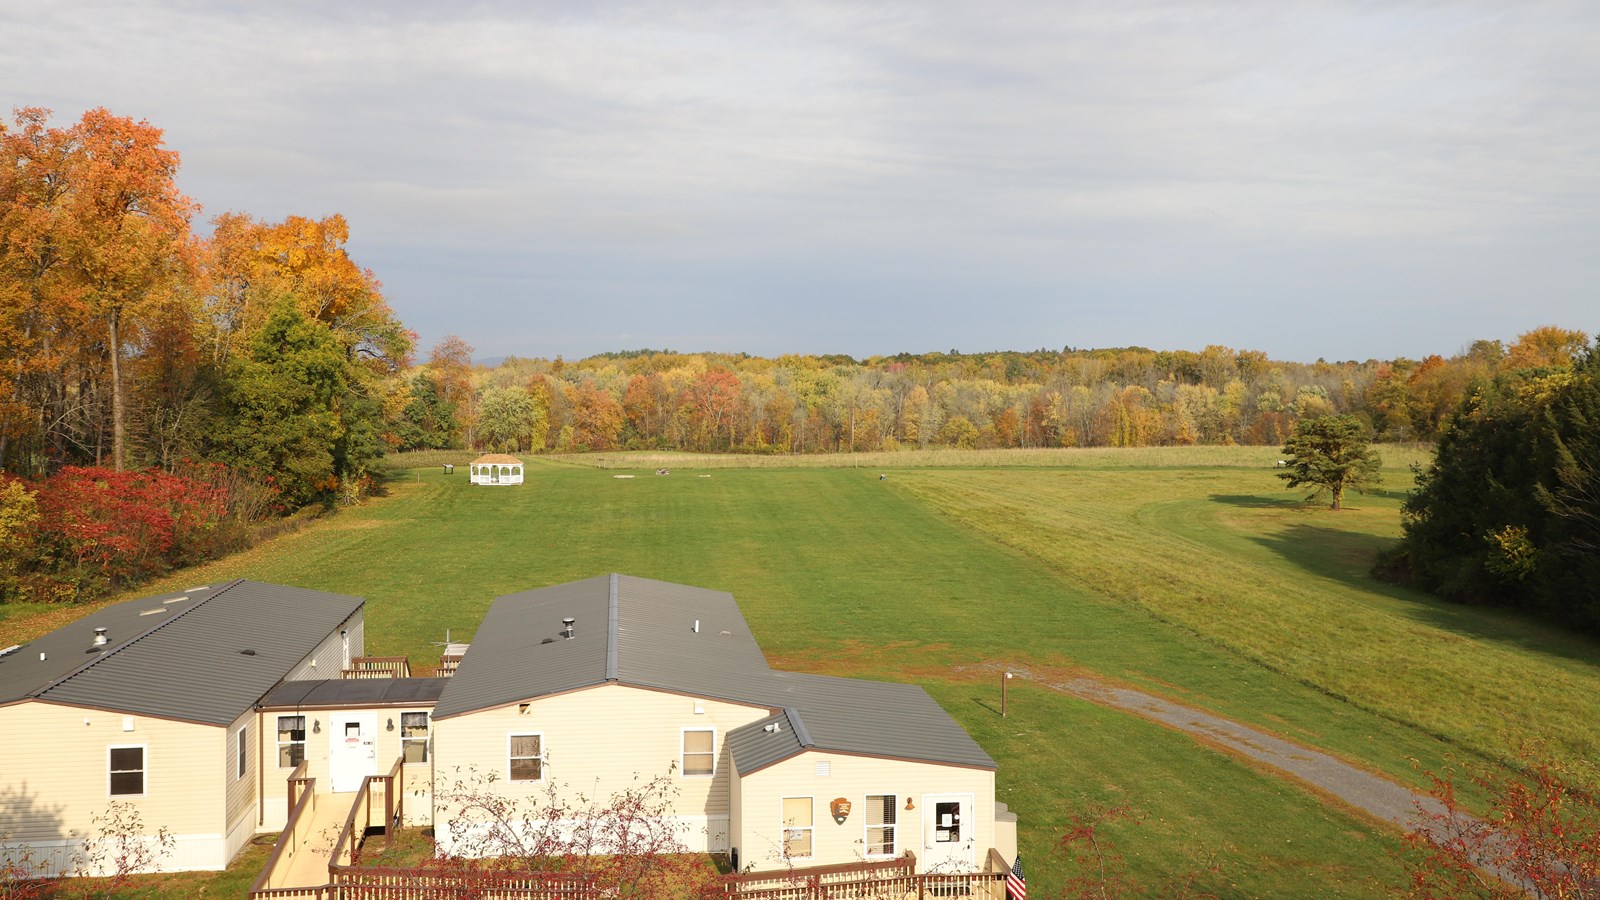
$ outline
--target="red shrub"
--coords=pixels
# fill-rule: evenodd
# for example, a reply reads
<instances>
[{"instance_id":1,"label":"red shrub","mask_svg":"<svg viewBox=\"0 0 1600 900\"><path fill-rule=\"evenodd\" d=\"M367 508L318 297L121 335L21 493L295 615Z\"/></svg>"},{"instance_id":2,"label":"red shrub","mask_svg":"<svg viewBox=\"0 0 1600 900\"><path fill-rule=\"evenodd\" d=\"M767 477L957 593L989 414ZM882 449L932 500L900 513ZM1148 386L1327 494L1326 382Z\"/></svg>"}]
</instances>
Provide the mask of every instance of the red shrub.
<instances>
[{"instance_id":1,"label":"red shrub","mask_svg":"<svg viewBox=\"0 0 1600 900\"><path fill-rule=\"evenodd\" d=\"M141 580L171 568L201 559L214 552L228 511L223 489L205 481L157 472L120 472L90 467L67 467L37 485L39 554L31 568L58 583L64 581L77 587L80 594Z\"/></svg>"}]
</instances>

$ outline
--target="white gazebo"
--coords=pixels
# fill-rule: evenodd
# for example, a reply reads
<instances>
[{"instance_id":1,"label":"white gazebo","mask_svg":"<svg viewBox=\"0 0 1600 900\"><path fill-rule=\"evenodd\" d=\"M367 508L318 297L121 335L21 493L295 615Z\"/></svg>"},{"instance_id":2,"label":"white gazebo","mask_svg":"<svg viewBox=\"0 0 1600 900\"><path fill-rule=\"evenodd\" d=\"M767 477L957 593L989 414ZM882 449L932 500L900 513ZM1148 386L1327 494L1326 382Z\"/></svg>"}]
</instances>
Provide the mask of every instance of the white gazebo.
<instances>
[{"instance_id":1,"label":"white gazebo","mask_svg":"<svg viewBox=\"0 0 1600 900\"><path fill-rule=\"evenodd\" d=\"M473 461L470 465L470 480L472 484L501 485L522 484L524 479L524 468L522 460L512 456L503 454L487 454Z\"/></svg>"}]
</instances>

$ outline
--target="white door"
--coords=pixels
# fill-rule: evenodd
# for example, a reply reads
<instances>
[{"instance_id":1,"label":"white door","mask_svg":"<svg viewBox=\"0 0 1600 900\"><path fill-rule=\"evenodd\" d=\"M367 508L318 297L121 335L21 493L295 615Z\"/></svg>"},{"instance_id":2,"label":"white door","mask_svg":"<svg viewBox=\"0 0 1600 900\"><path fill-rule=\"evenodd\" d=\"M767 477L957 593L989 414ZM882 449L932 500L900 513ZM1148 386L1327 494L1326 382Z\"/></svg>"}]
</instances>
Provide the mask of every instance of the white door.
<instances>
[{"instance_id":1,"label":"white door","mask_svg":"<svg viewBox=\"0 0 1600 900\"><path fill-rule=\"evenodd\" d=\"M365 777L378 774L376 753L377 717L375 713L336 713L330 713L330 791L335 792L350 792L359 790Z\"/></svg>"},{"instance_id":2,"label":"white door","mask_svg":"<svg viewBox=\"0 0 1600 900\"><path fill-rule=\"evenodd\" d=\"M973 816L974 794L927 794L922 797L923 817L923 851L922 856L924 871L938 873L957 873L975 871L976 821Z\"/></svg>"}]
</instances>

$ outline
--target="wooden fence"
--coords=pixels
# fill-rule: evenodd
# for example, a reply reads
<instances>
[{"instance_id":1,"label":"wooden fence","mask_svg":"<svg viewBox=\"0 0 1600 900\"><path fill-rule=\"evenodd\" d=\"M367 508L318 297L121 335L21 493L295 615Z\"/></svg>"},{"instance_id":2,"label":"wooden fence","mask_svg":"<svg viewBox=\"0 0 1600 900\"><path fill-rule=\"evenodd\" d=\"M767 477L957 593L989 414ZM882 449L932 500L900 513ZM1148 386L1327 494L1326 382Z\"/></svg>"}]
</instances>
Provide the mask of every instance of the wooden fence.
<instances>
[{"instance_id":1,"label":"wooden fence","mask_svg":"<svg viewBox=\"0 0 1600 900\"><path fill-rule=\"evenodd\" d=\"M350 667L342 670L340 675L345 679L402 678L407 678L411 676L408 656L398 656L396 657L357 657L352 659Z\"/></svg>"},{"instance_id":2,"label":"wooden fence","mask_svg":"<svg viewBox=\"0 0 1600 900\"><path fill-rule=\"evenodd\" d=\"M909 855L895 860L722 877L722 895L739 900L931 900L935 898L963 898L967 900L1007 900L1004 871L961 874L915 874L915 858ZM615 891L571 877L536 873L451 873L427 870L357 866L330 866L330 884L304 888L252 890L251 898L301 897L322 900L451 900L468 897L478 900L607 900Z\"/></svg>"}]
</instances>

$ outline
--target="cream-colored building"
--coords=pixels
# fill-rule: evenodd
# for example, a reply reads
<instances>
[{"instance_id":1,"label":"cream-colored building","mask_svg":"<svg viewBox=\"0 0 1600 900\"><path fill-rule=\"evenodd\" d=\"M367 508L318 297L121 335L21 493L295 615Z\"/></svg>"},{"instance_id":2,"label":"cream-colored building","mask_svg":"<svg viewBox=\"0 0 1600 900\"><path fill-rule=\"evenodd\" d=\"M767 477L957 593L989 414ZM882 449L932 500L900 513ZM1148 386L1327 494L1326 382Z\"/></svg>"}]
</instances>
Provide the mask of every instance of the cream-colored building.
<instances>
[{"instance_id":1,"label":"cream-colored building","mask_svg":"<svg viewBox=\"0 0 1600 900\"><path fill-rule=\"evenodd\" d=\"M994 801L995 762L920 687L777 671L768 666L732 596L727 593L613 574L497 598L451 677L413 678L401 663L385 678L364 662L363 600L249 581L120 603L0 656L0 730L22 738L0 743L0 848L24 849L43 870L75 869L98 817L114 802L137 810L149 835L164 828L175 840L156 865L162 870L223 869L253 835L282 830L289 812L287 778L298 774L339 822L366 780L398 772L406 824L431 825L442 852L493 852L436 779L477 778L479 787L531 814L551 787L602 798L659 775L671 779L671 819L690 850L728 853L742 869L766 870L916 855L920 871L972 871L985 867L992 847L1008 860L1015 856L1015 819Z\"/></svg>"},{"instance_id":2,"label":"cream-colored building","mask_svg":"<svg viewBox=\"0 0 1600 900\"><path fill-rule=\"evenodd\" d=\"M260 828L264 791L282 792L282 780L261 766L266 740L255 705L274 686L297 679L337 678L364 646L362 599L257 582L236 581L111 605L37 640L0 652L0 731L12 737L0 744L0 831L12 856L25 854L41 872L77 871L93 853L86 845L113 804L137 815L149 836L164 828L173 841L157 862L162 870L222 869Z\"/></svg>"},{"instance_id":3,"label":"cream-colored building","mask_svg":"<svg viewBox=\"0 0 1600 900\"><path fill-rule=\"evenodd\" d=\"M436 707L433 723L436 759L496 776L489 785L503 796L531 804L550 784L605 795L642 778L670 773L676 792L672 808L692 849L729 853L738 867L763 870L915 855L922 871L974 871L986 865L991 847L1010 860L1015 854L1015 820L994 802L995 763L921 687L777 671L770 668L731 594L616 574L500 597L496 600ZM448 827L457 811L435 798L435 834L445 851L481 846L472 833Z\"/></svg>"}]
</instances>

